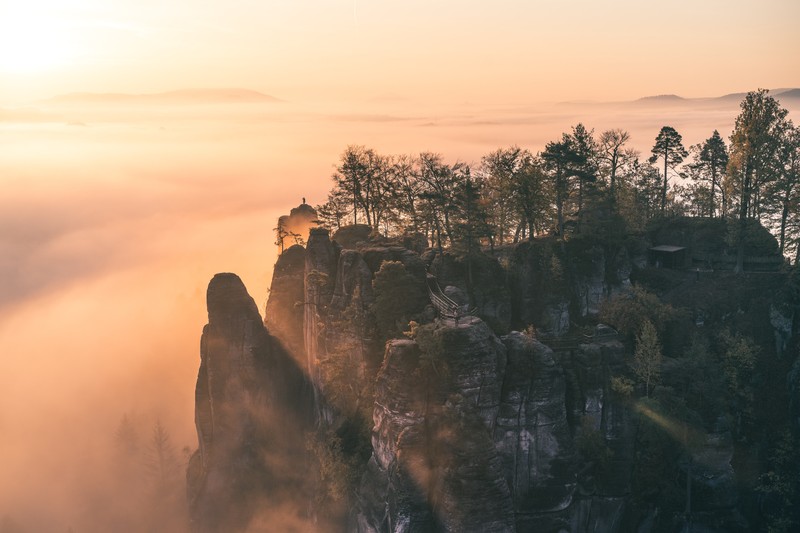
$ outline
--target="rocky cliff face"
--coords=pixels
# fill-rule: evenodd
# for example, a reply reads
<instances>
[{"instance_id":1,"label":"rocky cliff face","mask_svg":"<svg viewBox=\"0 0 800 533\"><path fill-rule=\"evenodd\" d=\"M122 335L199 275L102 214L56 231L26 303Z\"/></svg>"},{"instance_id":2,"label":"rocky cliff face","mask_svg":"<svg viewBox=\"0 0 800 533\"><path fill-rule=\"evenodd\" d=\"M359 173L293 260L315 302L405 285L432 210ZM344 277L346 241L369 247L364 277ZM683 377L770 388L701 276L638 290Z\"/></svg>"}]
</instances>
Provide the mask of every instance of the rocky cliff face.
<instances>
[{"instance_id":1,"label":"rocky cliff face","mask_svg":"<svg viewBox=\"0 0 800 533\"><path fill-rule=\"evenodd\" d=\"M494 439L503 461L506 478L511 490L519 523L535 522L538 514L562 511L571 505L576 488L575 455L565 404L566 387L563 370L555 361L552 350L534 339L516 331L502 338L507 350L508 363L504 375L500 408L494 432Z\"/></svg>"},{"instance_id":2,"label":"rocky cliff face","mask_svg":"<svg viewBox=\"0 0 800 533\"><path fill-rule=\"evenodd\" d=\"M643 415L627 393L613 388L612 378L630 375L631 346L615 335L577 336L571 323L592 320L602 302L628 285L636 256L621 246L600 246L577 239L566 245L545 239L521 244L502 253L503 262L486 256L471 263L453 255L420 254L400 244L371 236L367 226L340 232L341 244L322 229L311 230L307 245L288 248L276 265L264 324L240 280L232 274L217 275L208 287L209 324L204 329L197 389L197 423L200 448L190 464L190 498L197 531L238 531L263 515L313 521L318 529L368 532L469 531L617 532L666 528L679 523L638 502L633 479L637 468L643 468L636 434ZM669 473L682 483L688 474L700 504L694 505L696 519L712 530L745 528L734 508L738 503L731 432L722 419L707 422L702 442L695 443L691 459ZM405 339L381 339L373 311L381 293L372 282L386 261L398 262L424 288L426 272L435 272L446 294L476 310L477 317L435 320L432 308L413 310L421 325ZM337 441L329 458L310 457L309 435L339 435L353 413L341 405L341 395L357 396L357 411L371 413L366 456L347 455L345 437ZM320 514L318 482L343 465L357 475L339 506L351 511L332 527ZM785 354L792 336L789 321L771 314L777 347ZM791 398L796 418L800 385L800 363L790 375ZM515 332L530 325L545 335ZM320 471L308 472L310 462Z\"/></svg>"},{"instance_id":3,"label":"rocky cliff face","mask_svg":"<svg viewBox=\"0 0 800 533\"><path fill-rule=\"evenodd\" d=\"M191 515L195 532L245 531L266 514L271 515L276 509L301 517L308 512L294 507L294 492L308 493L306 463L303 450L304 432L312 429L311 405L303 391L310 391L304 375L291 357L266 330L253 300L238 277L233 274L218 274L210 282L207 294L209 323L204 328L201 343L201 361L196 390L196 420L199 448L190 461L188 484Z\"/></svg>"},{"instance_id":4,"label":"rocky cliff face","mask_svg":"<svg viewBox=\"0 0 800 533\"><path fill-rule=\"evenodd\" d=\"M270 293L265 312L264 323L267 328L275 337L280 339L284 346L302 368L306 366L306 357L304 343L304 329L303 324L305 308L304 280L305 250L301 245L294 245L284 251L278 258L274 267Z\"/></svg>"},{"instance_id":5,"label":"rocky cliff face","mask_svg":"<svg viewBox=\"0 0 800 533\"><path fill-rule=\"evenodd\" d=\"M472 319L458 326L442 325L426 333L425 351L411 339L390 341L376 384L372 458L360 492L361 504L356 521L358 531L407 531L430 530L457 531L514 531L514 522L511 495L504 475L502 462L493 441L492 430L498 413L505 360L505 348L481 320ZM379 502L369 497L375 493L385 495Z\"/></svg>"}]
</instances>

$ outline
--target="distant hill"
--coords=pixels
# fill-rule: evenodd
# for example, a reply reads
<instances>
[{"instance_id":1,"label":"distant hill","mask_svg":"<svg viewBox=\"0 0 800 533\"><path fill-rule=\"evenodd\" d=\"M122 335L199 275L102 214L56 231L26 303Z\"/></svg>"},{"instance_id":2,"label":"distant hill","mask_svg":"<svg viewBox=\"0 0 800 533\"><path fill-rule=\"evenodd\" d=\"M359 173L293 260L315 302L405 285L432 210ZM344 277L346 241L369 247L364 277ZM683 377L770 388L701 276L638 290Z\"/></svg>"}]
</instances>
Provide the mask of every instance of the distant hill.
<instances>
[{"instance_id":1,"label":"distant hill","mask_svg":"<svg viewBox=\"0 0 800 533\"><path fill-rule=\"evenodd\" d=\"M800 99L800 88L789 89L780 91L775 93L775 97L780 100L791 99Z\"/></svg>"},{"instance_id":2,"label":"distant hill","mask_svg":"<svg viewBox=\"0 0 800 533\"><path fill-rule=\"evenodd\" d=\"M747 93L743 92L736 92L717 97L686 98L673 94L647 96L626 103L631 104L664 105L669 105L716 104L737 104L743 100ZM785 88L770 90L770 95L781 101L794 100L800 100L800 88Z\"/></svg>"},{"instance_id":3,"label":"distant hill","mask_svg":"<svg viewBox=\"0 0 800 533\"><path fill-rule=\"evenodd\" d=\"M636 102L646 102L650 103L659 102L681 102L686 101L686 99L677 95L673 94L667 94L663 95L648 96L637 99Z\"/></svg>"},{"instance_id":4,"label":"distant hill","mask_svg":"<svg viewBox=\"0 0 800 533\"><path fill-rule=\"evenodd\" d=\"M95 104L130 103L177 104L203 104L226 103L257 103L282 102L278 98L252 90L236 88L224 88L222 89L187 89L156 93L135 94L123 93L93 93L87 92L59 95L45 101L52 103L72 103Z\"/></svg>"}]
</instances>

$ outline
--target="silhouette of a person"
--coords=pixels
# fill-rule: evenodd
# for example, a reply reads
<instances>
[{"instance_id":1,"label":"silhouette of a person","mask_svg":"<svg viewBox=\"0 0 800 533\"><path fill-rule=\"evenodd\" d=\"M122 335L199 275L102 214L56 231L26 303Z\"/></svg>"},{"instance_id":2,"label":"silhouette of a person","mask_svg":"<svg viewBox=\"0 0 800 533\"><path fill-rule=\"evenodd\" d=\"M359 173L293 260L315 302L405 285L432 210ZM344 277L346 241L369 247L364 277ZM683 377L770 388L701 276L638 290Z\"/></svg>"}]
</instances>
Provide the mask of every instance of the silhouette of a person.
<instances>
[{"instance_id":1,"label":"silhouette of a person","mask_svg":"<svg viewBox=\"0 0 800 533\"><path fill-rule=\"evenodd\" d=\"M302 199L302 204L305 204L306 203L306 199L304 196Z\"/></svg>"}]
</instances>

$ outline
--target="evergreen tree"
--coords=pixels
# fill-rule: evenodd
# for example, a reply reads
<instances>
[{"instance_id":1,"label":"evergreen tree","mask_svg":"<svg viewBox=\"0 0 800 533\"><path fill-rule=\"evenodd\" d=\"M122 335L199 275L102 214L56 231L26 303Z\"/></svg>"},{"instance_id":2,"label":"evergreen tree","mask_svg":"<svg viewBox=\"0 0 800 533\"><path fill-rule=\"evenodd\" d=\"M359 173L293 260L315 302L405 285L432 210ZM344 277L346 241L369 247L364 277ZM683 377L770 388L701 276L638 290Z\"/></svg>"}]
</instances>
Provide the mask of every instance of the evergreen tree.
<instances>
[{"instance_id":1,"label":"evergreen tree","mask_svg":"<svg viewBox=\"0 0 800 533\"><path fill-rule=\"evenodd\" d=\"M578 188L577 211L580 218L583 214L584 194L585 188L596 181L598 168L597 145L593 137L593 130L588 131L582 123L580 123L573 127L570 137L573 154L573 160L571 166L571 173L577 178Z\"/></svg>"},{"instance_id":2,"label":"evergreen tree","mask_svg":"<svg viewBox=\"0 0 800 533\"><path fill-rule=\"evenodd\" d=\"M405 155L392 157L390 163L393 176L392 181L396 189L391 206L394 210L393 216L395 224L404 231L410 230L415 234L419 233L423 227L418 207L420 190L420 183L414 169L414 161L412 157Z\"/></svg>"},{"instance_id":3,"label":"evergreen tree","mask_svg":"<svg viewBox=\"0 0 800 533\"><path fill-rule=\"evenodd\" d=\"M338 188L334 188L329 192L327 201L323 204L315 207L315 211L320 222L327 227L334 229L338 229L347 224L345 219L351 211L352 207L342 190Z\"/></svg>"},{"instance_id":4,"label":"evergreen tree","mask_svg":"<svg viewBox=\"0 0 800 533\"><path fill-rule=\"evenodd\" d=\"M395 190L387 158L378 154L374 150L361 146L350 145L340 157L340 163L333 177L337 194L350 198L352 203L353 217L353 224L358 223L358 212L363 213L363 221L372 227L378 229Z\"/></svg>"},{"instance_id":5,"label":"evergreen tree","mask_svg":"<svg viewBox=\"0 0 800 533\"><path fill-rule=\"evenodd\" d=\"M573 165L577 160L571 137L564 133L561 140L547 143L545 150L540 156L545 163L545 168L551 173L553 181L554 197L556 208L556 219L558 236L563 239L564 233L564 209L573 189L571 181Z\"/></svg>"},{"instance_id":6,"label":"evergreen tree","mask_svg":"<svg viewBox=\"0 0 800 533\"><path fill-rule=\"evenodd\" d=\"M472 179L467 171L465 180L458 185L454 199L458 209L458 221L454 229L455 233L453 247L457 251L463 253L467 263L467 287L472 298L473 282L473 263L476 255L481 254L480 245L482 239L491 239L492 231L488 221L488 217L484 202L481 197L481 182Z\"/></svg>"},{"instance_id":7,"label":"evergreen tree","mask_svg":"<svg viewBox=\"0 0 800 533\"><path fill-rule=\"evenodd\" d=\"M710 216L714 217L716 208L715 203L716 191L720 184L728 162L728 155L727 148L724 141L717 130L714 130L712 136L704 141L697 155L695 163L701 171L701 176L710 184ZM722 200L721 216L725 216L727 208L727 200L723 190L721 188Z\"/></svg>"},{"instance_id":8,"label":"evergreen tree","mask_svg":"<svg viewBox=\"0 0 800 533\"><path fill-rule=\"evenodd\" d=\"M664 170L661 194L661 213L665 213L668 187L668 173L670 168L675 169L675 167L681 163L688 154L682 143L682 137L675 129L669 126L664 126L661 129L655 141L649 161L652 164L656 163L659 158L663 160Z\"/></svg>"}]
</instances>

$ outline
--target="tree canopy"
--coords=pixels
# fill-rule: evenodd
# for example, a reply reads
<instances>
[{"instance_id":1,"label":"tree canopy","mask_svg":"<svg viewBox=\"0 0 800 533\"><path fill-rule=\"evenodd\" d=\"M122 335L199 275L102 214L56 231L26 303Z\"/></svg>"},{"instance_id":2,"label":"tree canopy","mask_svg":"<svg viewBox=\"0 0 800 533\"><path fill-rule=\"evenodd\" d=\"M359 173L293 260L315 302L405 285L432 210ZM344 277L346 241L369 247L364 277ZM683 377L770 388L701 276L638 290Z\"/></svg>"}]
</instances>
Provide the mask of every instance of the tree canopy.
<instances>
[{"instance_id":1,"label":"tree canopy","mask_svg":"<svg viewBox=\"0 0 800 533\"><path fill-rule=\"evenodd\" d=\"M592 232L598 220L608 220L610 215L623 222L622 230L641 231L655 218L689 215L739 220L739 243L750 219L760 221L777 235L782 253L798 255L800 234L800 137L783 107L763 89L746 94L728 144L716 129L705 140L685 149L681 134L672 126L662 126L647 159L628 147L631 134L621 129L609 129L597 135L580 122L547 144L539 154L514 144L487 153L474 166L461 161L450 162L437 152L386 155L364 146L349 145L341 154L333 176L333 188L324 203L316 207L320 222L336 230L346 224L365 224L384 236L418 235L439 251L453 246L470 255L480 246L499 246L546 234L565 240L573 233Z\"/></svg>"}]
</instances>

